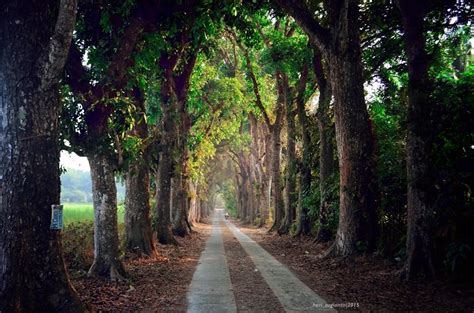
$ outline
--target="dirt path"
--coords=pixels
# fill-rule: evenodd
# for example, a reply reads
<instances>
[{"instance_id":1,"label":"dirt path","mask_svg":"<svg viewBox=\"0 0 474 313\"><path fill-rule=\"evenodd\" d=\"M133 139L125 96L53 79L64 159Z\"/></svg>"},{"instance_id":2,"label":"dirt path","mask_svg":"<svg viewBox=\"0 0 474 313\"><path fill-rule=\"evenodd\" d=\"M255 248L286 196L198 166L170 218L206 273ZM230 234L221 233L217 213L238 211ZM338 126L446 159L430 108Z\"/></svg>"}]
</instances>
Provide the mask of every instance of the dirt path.
<instances>
[{"instance_id":1,"label":"dirt path","mask_svg":"<svg viewBox=\"0 0 474 313\"><path fill-rule=\"evenodd\" d=\"M284 312L335 312L335 310L328 308L325 300L318 295L294 275L290 270L262 248L254 241L243 233L230 222L220 223L223 219L223 209L216 209L213 222L213 230L200 259L187 294L188 304L188 312ZM246 286L252 294L246 301L242 299L243 294L248 293L244 291ZM241 258L242 264L234 260L228 263L227 258L236 256ZM239 301L235 301L233 284L237 285L236 292ZM226 248L225 250L222 235L223 230L226 237ZM229 229L236 240L232 241L229 238ZM253 268L254 274L250 275L248 268ZM247 268L246 274L238 273ZM255 290L257 286L262 286L262 290ZM229 263L233 268L229 270ZM248 281L242 281L247 277ZM266 299L265 295L271 297ZM241 251L242 247L245 252Z\"/></svg>"},{"instance_id":2,"label":"dirt path","mask_svg":"<svg viewBox=\"0 0 474 313\"><path fill-rule=\"evenodd\" d=\"M318 257L328 246L314 243L313 238L305 237L297 239L287 236L279 236L274 233L270 233L265 229L239 225L239 229L244 232L275 257L282 263L286 265L304 282L329 302L336 304L339 312L443 312L473 312L474 304L474 286L470 283L462 283L448 282L440 280L431 282L424 281L405 283L401 283L398 278L399 264L377 256L359 256L343 258L328 258L322 259Z\"/></svg>"},{"instance_id":3,"label":"dirt path","mask_svg":"<svg viewBox=\"0 0 474 313\"><path fill-rule=\"evenodd\" d=\"M88 278L84 274L90 264L86 263L81 271L72 271L72 281L82 301L88 307L90 312L185 312L187 306L186 293L205 243L212 226L208 224L194 224L195 233L185 238L176 237L180 244L177 248L172 245L158 245L159 255L155 258L126 258L124 262L128 272L128 280L123 282L111 282L100 279Z\"/></svg>"}]
</instances>

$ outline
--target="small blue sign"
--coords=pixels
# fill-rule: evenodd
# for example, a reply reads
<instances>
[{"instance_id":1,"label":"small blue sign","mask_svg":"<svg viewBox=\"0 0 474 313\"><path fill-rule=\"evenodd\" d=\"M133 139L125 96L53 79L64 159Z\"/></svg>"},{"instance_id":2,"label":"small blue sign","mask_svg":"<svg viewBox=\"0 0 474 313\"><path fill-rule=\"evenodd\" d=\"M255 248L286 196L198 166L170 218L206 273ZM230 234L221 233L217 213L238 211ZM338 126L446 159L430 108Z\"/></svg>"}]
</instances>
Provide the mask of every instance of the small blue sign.
<instances>
[{"instance_id":1,"label":"small blue sign","mask_svg":"<svg viewBox=\"0 0 474 313\"><path fill-rule=\"evenodd\" d=\"M63 205L52 205L52 211L51 224L50 229L55 230L59 230L63 229Z\"/></svg>"}]
</instances>

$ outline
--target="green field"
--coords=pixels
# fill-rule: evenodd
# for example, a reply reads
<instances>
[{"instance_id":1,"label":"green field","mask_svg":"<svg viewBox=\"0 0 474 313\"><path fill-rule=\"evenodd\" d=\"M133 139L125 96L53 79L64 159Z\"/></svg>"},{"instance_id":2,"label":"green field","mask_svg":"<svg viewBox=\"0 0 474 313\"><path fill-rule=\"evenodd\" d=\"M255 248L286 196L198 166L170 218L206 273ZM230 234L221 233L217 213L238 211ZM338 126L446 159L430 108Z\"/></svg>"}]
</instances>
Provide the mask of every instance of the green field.
<instances>
[{"instance_id":1,"label":"green field","mask_svg":"<svg viewBox=\"0 0 474 313\"><path fill-rule=\"evenodd\" d=\"M64 203L64 224L69 224L75 222L93 221L94 217L93 207L92 203ZM118 208L118 223L124 223L124 207L121 203Z\"/></svg>"}]
</instances>

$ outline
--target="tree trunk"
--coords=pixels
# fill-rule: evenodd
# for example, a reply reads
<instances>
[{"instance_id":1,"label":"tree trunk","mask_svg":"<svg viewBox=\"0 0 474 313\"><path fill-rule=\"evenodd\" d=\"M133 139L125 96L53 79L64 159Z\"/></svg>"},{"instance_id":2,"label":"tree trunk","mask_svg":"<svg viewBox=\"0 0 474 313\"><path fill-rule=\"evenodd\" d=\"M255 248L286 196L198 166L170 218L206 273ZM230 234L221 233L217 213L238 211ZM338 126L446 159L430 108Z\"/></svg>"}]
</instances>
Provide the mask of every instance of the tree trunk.
<instances>
[{"instance_id":1,"label":"tree trunk","mask_svg":"<svg viewBox=\"0 0 474 313\"><path fill-rule=\"evenodd\" d=\"M313 66L318 85L319 92L318 109L316 114L318 125L319 138L320 142L319 146L320 150L319 161L320 169L319 167L320 204L318 217L319 221L319 227L316 239L321 242L326 242L332 239L332 231L328 224L330 215L333 214L329 197L330 178L334 171L334 156L333 135L334 127L330 112L331 92L331 88L326 78L322 64L322 57L318 51L315 51L315 54Z\"/></svg>"},{"instance_id":2,"label":"tree trunk","mask_svg":"<svg viewBox=\"0 0 474 313\"><path fill-rule=\"evenodd\" d=\"M339 7L337 3L330 3L333 7L331 13L340 17L333 26L333 36L339 40L333 40L329 48L329 58L331 85L334 97L334 108L337 146L338 150L340 179L339 222L335 244L328 254L347 255L355 253L361 249L371 250L374 246L375 241L374 232L376 226L374 197L372 187L374 182L373 173L373 143L368 114L364 98L362 65L358 21L358 1L345 1Z\"/></svg>"},{"instance_id":3,"label":"tree trunk","mask_svg":"<svg viewBox=\"0 0 474 313\"><path fill-rule=\"evenodd\" d=\"M182 111L180 121L180 139L175 151L175 155L179 155L179 166L176 167L175 176L174 176L177 181L176 187L178 188L177 193L177 203L175 204L176 214L173 221L173 233L181 237L185 237L191 230L188 219L189 203L189 171L188 166L189 152L187 146L187 138L189 135L189 117L187 112Z\"/></svg>"},{"instance_id":4,"label":"tree trunk","mask_svg":"<svg viewBox=\"0 0 474 313\"><path fill-rule=\"evenodd\" d=\"M241 174L242 179L241 182L241 211L242 209L241 216L241 220L245 223L249 222L248 221L248 199L249 201L248 190L249 187L248 182L248 176L244 169Z\"/></svg>"},{"instance_id":5,"label":"tree trunk","mask_svg":"<svg viewBox=\"0 0 474 313\"><path fill-rule=\"evenodd\" d=\"M331 80L335 101L334 109L335 113L336 136L338 151L340 179L339 225L336 237L335 247L337 255L349 255L358 251L358 245L366 245L371 246L370 241L375 240L370 235L370 229L374 227L369 221L369 217L375 210L372 192L370 187L373 182L371 162L373 156L372 137L369 127L369 121L364 99L362 69L360 58L360 51L358 41L356 46L350 48L341 55L337 54L331 57Z\"/></svg>"},{"instance_id":6,"label":"tree trunk","mask_svg":"<svg viewBox=\"0 0 474 313\"><path fill-rule=\"evenodd\" d=\"M126 273L119 256L119 245L117 219L117 196L114 173L113 167L107 157L99 154L87 156L91 171L92 186L94 213L94 261L88 273L89 276L97 276L109 278L112 280L123 280Z\"/></svg>"},{"instance_id":7,"label":"tree trunk","mask_svg":"<svg viewBox=\"0 0 474 313\"><path fill-rule=\"evenodd\" d=\"M49 55L48 43L54 40L53 31L55 19L51 12L58 12L59 2L27 1L11 1L3 5L0 14L0 230L0 312L81 312L83 309L73 287L69 281L61 251L60 231L50 230L51 212L51 204L59 204L60 199L59 146L59 118L60 105L57 80L64 64L56 60L57 55L51 54L51 59L43 58ZM74 24L75 2L62 1L59 17L64 9L72 10L70 33ZM67 53L71 36L63 35L64 42L55 47L62 49ZM60 17L55 29L57 34Z\"/></svg>"},{"instance_id":8,"label":"tree trunk","mask_svg":"<svg viewBox=\"0 0 474 313\"><path fill-rule=\"evenodd\" d=\"M161 82L161 106L163 113L161 128L162 137L160 143L161 149L158 167L158 175L159 180L156 185L158 189L156 201L156 231L158 241L162 244L178 244L172 233L171 214L172 182L176 165L175 155L174 154L178 139L177 111L178 101L175 91L173 74L172 70L177 62L177 58L163 53L160 59L160 68L163 72L163 78ZM176 187L174 181L172 186Z\"/></svg>"},{"instance_id":9,"label":"tree trunk","mask_svg":"<svg viewBox=\"0 0 474 313\"><path fill-rule=\"evenodd\" d=\"M407 178L408 182L407 199L407 221L408 225L407 234L407 258L404 275L406 279L411 280L422 274L429 278L433 278L435 274L432 257L431 228L431 223L433 216L433 209L430 195L435 193L430 183L432 179L430 174L432 170L430 163L430 154L432 138L432 129L431 125L432 105L429 99L430 92L432 88L428 74L429 64L429 59L426 52L423 25L423 21L428 4L424 1L414 2L399 0L398 5L402 14L404 33L405 48L408 60L408 72L409 76L408 89L407 146Z\"/></svg>"},{"instance_id":10,"label":"tree trunk","mask_svg":"<svg viewBox=\"0 0 474 313\"><path fill-rule=\"evenodd\" d=\"M329 218L332 213L332 209L331 204L328 198L329 196L330 178L334 171L334 157L333 134L334 126L331 121L329 113L329 106L331 98L331 93L330 88L320 88L319 104L320 106L317 115L318 127L320 142L320 154L319 161L320 169L319 173L320 187L320 203L318 219L319 217L319 227L316 239L321 242L326 242L332 239L332 232L328 224Z\"/></svg>"},{"instance_id":11,"label":"tree trunk","mask_svg":"<svg viewBox=\"0 0 474 313\"><path fill-rule=\"evenodd\" d=\"M237 194L236 213L236 218L239 219L241 218L242 214L242 197L243 199L242 192L242 185L239 178L239 174L235 173L236 190Z\"/></svg>"},{"instance_id":12,"label":"tree trunk","mask_svg":"<svg viewBox=\"0 0 474 313\"><path fill-rule=\"evenodd\" d=\"M173 221L173 233L181 237L185 237L189 233L188 228L190 228L189 222L187 218L188 216L189 205L188 190L188 186L187 175L182 172L177 180L178 184L177 185L179 189L177 193L177 202L175 207L176 211L176 214Z\"/></svg>"},{"instance_id":13,"label":"tree trunk","mask_svg":"<svg viewBox=\"0 0 474 313\"><path fill-rule=\"evenodd\" d=\"M126 178L126 190L125 233L125 247L129 252L154 256L156 252L151 223L150 210L150 179L148 167L144 164L137 163L129 169Z\"/></svg>"},{"instance_id":14,"label":"tree trunk","mask_svg":"<svg viewBox=\"0 0 474 313\"><path fill-rule=\"evenodd\" d=\"M271 203L271 190L272 186L271 165L271 157L272 153L271 142L271 135L266 131L267 127L262 127L261 130L262 134L261 138L264 138L264 143L265 155L263 164L262 169L262 189L261 193L262 199L261 213L261 217L259 227L263 227L268 223L269 219Z\"/></svg>"},{"instance_id":15,"label":"tree trunk","mask_svg":"<svg viewBox=\"0 0 474 313\"><path fill-rule=\"evenodd\" d=\"M172 233L171 216L171 181L174 170L174 162L172 154L175 134L174 123L172 113L169 108L165 109L163 116L163 127L162 134L160 159L158 167L158 176L159 180L156 184L157 188L156 209L156 231L158 241L162 244L178 244Z\"/></svg>"},{"instance_id":16,"label":"tree trunk","mask_svg":"<svg viewBox=\"0 0 474 313\"><path fill-rule=\"evenodd\" d=\"M280 137L281 133L283 115L285 111L285 106L287 102L287 93L289 89L288 81L288 77L277 70L276 77L278 94L276 116L274 123L269 127L271 134L271 156L272 190L272 196L274 204L274 222L271 230L276 230L278 231L283 221L284 215L284 207L281 182L281 175L280 171L281 161L281 141Z\"/></svg>"},{"instance_id":17,"label":"tree trunk","mask_svg":"<svg viewBox=\"0 0 474 313\"><path fill-rule=\"evenodd\" d=\"M283 202L280 171L281 153L281 140L280 142L281 125L275 123L272 128L272 138L271 136L272 151L271 155L272 157L271 161L272 187L272 197L274 208L274 223L271 230L278 230L281 225L284 215L284 206Z\"/></svg>"},{"instance_id":18,"label":"tree trunk","mask_svg":"<svg viewBox=\"0 0 474 313\"><path fill-rule=\"evenodd\" d=\"M285 216L282 224L279 230L279 234L288 234L291 225L296 217L296 207L298 198L296 188L297 164L295 144L296 138L295 113L293 100L292 99L287 102L287 110L286 114L287 124L287 161L285 195L286 200L285 203Z\"/></svg>"},{"instance_id":19,"label":"tree trunk","mask_svg":"<svg viewBox=\"0 0 474 313\"><path fill-rule=\"evenodd\" d=\"M126 176L126 192L125 215L125 249L130 252L152 256L156 255L156 249L152 229L150 211L151 211L150 202L150 169L148 164L146 164L146 155L140 155L138 160L136 160L135 164L131 165ZM145 109L143 96L139 90L135 90L136 108L142 115L137 122L132 132L132 134L144 140L148 137L148 128L144 117L145 113Z\"/></svg>"},{"instance_id":20,"label":"tree trunk","mask_svg":"<svg viewBox=\"0 0 474 313\"><path fill-rule=\"evenodd\" d=\"M339 161L340 183L340 193L339 224L335 243L326 255L351 255L364 246L369 250L374 247L377 222L375 210L375 201L372 187L374 183L373 170L373 143L368 114L364 99L362 62L358 20L359 14L359 1L354 0L332 1L325 1L324 6L327 11L329 29L323 28L315 18L312 11L303 1L276 0L285 10L291 14L308 35L312 43L320 49L329 63L331 85L333 90L336 134Z\"/></svg>"},{"instance_id":21,"label":"tree trunk","mask_svg":"<svg viewBox=\"0 0 474 313\"><path fill-rule=\"evenodd\" d=\"M249 194L248 198L248 202L249 212L248 221L252 224L256 223L255 222L255 217L257 206L258 208L257 203L259 196L255 189L256 189L256 185L255 174L251 171L256 168L256 166L253 155L249 155L250 160L250 164L249 171L250 171L249 180L248 194Z\"/></svg>"},{"instance_id":22,"label":"tree trunk","mask_svg":"<svg viewBox=\"0 0 474 313\"><path fill-rule=\"evenodd\" d=\"M313 153L311 145L311 135L310 130L311 130L305 108L305 102L301 99L297 99L297 105L298 117L302 130L303 148L301 170L301 188L301 197L302 199L299 212L299 217L295 236L302 234L309 235L311 231L311 227L308 214L309 212L309 208L306 203L305 199L310 195L311 189L311 182L312 178L311 171L311 162Z\"/></svg>"},{"instance_id":23,"label":"tree trunk","mask_svg":"<svg viewBox=\"0 0 474 313\"><path fill-rule=\"evenodd\" d=\"M200 214L198 196L199 186L198 184L191 181L189 183L190 201L188 217L188 219L190 223L199 222L200 220Z\"/></svg>"}]
</instances>

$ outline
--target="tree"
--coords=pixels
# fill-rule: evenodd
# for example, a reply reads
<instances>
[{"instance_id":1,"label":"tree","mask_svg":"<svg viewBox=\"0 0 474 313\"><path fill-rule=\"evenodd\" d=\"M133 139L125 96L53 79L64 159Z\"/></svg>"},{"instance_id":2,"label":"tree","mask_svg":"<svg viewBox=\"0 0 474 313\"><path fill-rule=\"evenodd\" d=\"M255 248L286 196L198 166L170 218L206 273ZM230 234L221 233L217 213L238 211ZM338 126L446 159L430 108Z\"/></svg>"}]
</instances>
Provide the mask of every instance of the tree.
<instances>
[{"instance_id":1,"label":"tree","mask_svg":"<svg viewBox=\"0 0 474 313\"><path fill-rule=\"evenodd\" d=\"M334 125L331 118L330 105L332 96L330 83L326 78L321 54L316 47L314 50L313 69L315 74L319 92L318 107L316 114L319 134L319 169L320 201L318 219L319 228L316 237L318 241L325 242L330 240L332 236L332 232L328 225L328 221L331 214L331 203L329 197L329 192L331 180L330 179L334 171L335 164L334 159L334 150L333 139Z\"/></svg>"},{"instance_id":2,"label":"tree","mask_svg":"<svg viewBox=\"0 0 474 313\"><path fill-rule=\"evenodd\" d=\"M329 27L324 27L313 14L314 10L304 2L275 0L288 14L294 17L296 21L308 35L312 43L319 48L324 58L328 61L331 85L334 98L334 107L336 134L339 160L340 186L339 224L335 243L327 254L348 255L358 252L358 247L365 246L369 249L373 248L375 240L374 236L376 225L374 196L371 187L373 183L372 163L373 155L373 144L368 115L365 103L363 85L364 80L361 59L361 51L359 35L359 17L358 1L350 0L324 2L324 13Z\"/></svg>"},{"instance_id":3,"label":"tree","mask_svg":"<svg viewBox=\"0 0 474 313\"><path fill-rule=\"evenodd\" d=\"M127 251L142 254L149 256L153 256L157 253L153 234L151 221L150 190L150 166L147 162L151 163L150 156L147 155L148 150L145 144L146 140L149 139L148 126L146 120L146 116L144 100L141 91L136 88L134 96L137 110L136 122L131 132L127 135L129 140L138 140L139 148L132 147L139 151L132 151L135 158L131 163L128 168L125 179L126 188L125 215L125 247Z\"/></svg>"},{"instance_id":4,"label":"tree","mask_svg":"<svg viewBox=\"0 0 474 313\"><path fill-rule=\"evenodd\" d=\"M187 234L187 185L187 168L188 154L186 144L190 126L189 117L187 110L187 99L190 79L198 53L193 48L181 59L180 53L182 48L189 44L185 34L188 29L184 28L170 40L179 47L173 47L168 51L162 51L159 66L163 76L161 83L161 104L163 115L161 129L162 139L160 143L161 147L159 170L159 187L157 195L157 213L158 218L157 225L158 238L161 243L166 244L175 242L171 232L170 214L171 188L171 179L175 178L178 183L174 185L178 188L177 207L177 213L175 218L174 227L179 235L183 236ZM174 72L179 61L183 62L181 72Z\"/></svg>"},{"instance_id":5,"label":"tree","mask_svg":"<svg viewBox=\"0 0 474 313\"><path fill-rule=\"evenodd\" d=\"M116 170L122 161L116 135L110 128L109 121L117 105L127 101L126 89L129 77L127 72L134 64L133 53L136 46L146 32L156 20L160 10L159 6L149 10L156 2L144 0L136 3L127 3L124 16L116 16L122 23L110 24L110 20L100 25L100 19L95 18L101 13L101 7L93 3L87 3L79 10L82 23L85 25L78 34L78 43L73 44L67 66L67 83L71 90L70 101L77 106L81 105L83 120L80 128L72 126L72 130L67 139L78 152L87 155L91 170L94 210L94 242L95 246L94 261L89 271L89 276L101 276L120 281L126 273L119 256L119 247L117 227L117 207L115 177ZM90 62L93 66L89 69L83 66L83 61L87 52L91 53ZM121 8L112 6L107 8L113 13ZM82 50L79 42L84 45ZM110 40L111 35L115 40Z\"/></svg>"},{"instance_id":6,"label":"tree","mask_svg":"<svg viewBox=\"0 0 474 313\"><path fill-rule=\"evenodd\" d=\"M60 232L50 229L51 206L60 202L59 157L59 79L66 60L75 22L77 1L72 0L61 1L16 1L3 5L0 14L0 121L0 282L0 312L23 311L45 311L79 312L84 311L69 281L61 252Z\"/></svg>"},{"instance_id":7,"label":"tree","mask_svg":"<svg viewBox=\"0 0 474 313\"><path fill-rule=\"evenodd\" d=\"M434 269L432 257L431 234L431 220L433 216L433 210L430 198L432 175L431 177L430 153L432 138L432 130L430 117L433 109L430 99L431 82L428 75L429 61L425 46L424 30L423 21L428 9L428 1L413 2L401 0L397 1L401 14L404 30L405 52L406 50L409 77L408 86L407 148L407 179L408 183L407 202L407 222L408 226L407 233L407 257L405 273L407 279L414 279L421 271L429 278L434 278Z\"/></svg>"},{"instance_id":8,"label":"tree","mask_svg":"<svg viewBox=\"0 0 474 313\"><path fill-rule=\"evenodd\" d=\"M284 217L284 207L281 183L280 163L281 157L281 132L287 98L287 93L289 88L287 76L278 69L275 73L275 79L277 87L277 97L275 105L275 117L273 123L262 101L258 80L254 72L252 62L247 48L243 44L239 42L235 34L232 34L233 39L239 47L243 53L255 96L255 103L258 109L263 116L264 121L270 135L270 141L266 148L266 161L269 165L267 169L270 174L271 180L271 193L274 206L274 222L272 229L278 230ZM270 49L271 44L267 41L267 45Z\"/></svg>"}]
</instances>

